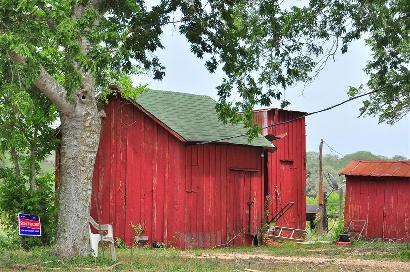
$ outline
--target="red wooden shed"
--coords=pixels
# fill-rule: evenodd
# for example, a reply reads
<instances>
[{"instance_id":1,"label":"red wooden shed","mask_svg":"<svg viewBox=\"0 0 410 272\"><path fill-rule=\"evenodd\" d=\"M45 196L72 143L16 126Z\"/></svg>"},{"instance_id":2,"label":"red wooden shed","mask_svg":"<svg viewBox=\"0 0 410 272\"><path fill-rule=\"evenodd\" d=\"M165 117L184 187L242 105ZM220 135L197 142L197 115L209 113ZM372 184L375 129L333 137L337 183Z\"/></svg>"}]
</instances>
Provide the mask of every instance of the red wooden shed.
<instances>
[{"instance_id":1,"label":"red wooden shed","mask_svg":"<svg viewBox=\"0 0 410 272\"><path fill-rule=\"evenodd\" d=\"M236 245L250 244L261 226L263 221L264 187L264 166L263 155L265 151L273 150L274 146L261 135L249 144L246 136L236 137L231 136L244 135L246 129L240 125L222 124L215 111L215 102L208 96L150 90L133 99L126 100L117 95L111 96L104 108L106 116L103 122L100 145L94 169L91 215L99 222L112 224L116 237L123 239L127 245L132 245L135 234L131 225L141 225L150 243L159 242L183 248L216 246L228 243Z\"/></svg>"},{"instance_id":2,"label":"red wooden shed","mask_svg":"<svg viewBox=\"0 0 410 272\"><path fill-rule=\"evenodd\" d=\"M352 161L341 171L340 175L346 175L345 225L347 228L351 221L357 222L357 226L351 225L355 228L361 228L360 220L367 220L367 228L364 228L363 236L367 239L376 239L406 241L410 241L410 161Z\"/></svg>"},{"instance_id":3,"label":"red wooden shed","mask_svg":"<svg viewBox=\"0 0 410 272\"><path fill-rule=\"evenodd\" d=\"M306 194L305 190L306 186L306 153L305 112L293 111L278 109L263 109L254 112L254 121L262 128L262 135L267 136L277 148L277 152L271 152L266 154L267 158L265 168L267 173L265 183L265 194L270 196L271 201L270 210L270 216L271 218L287 205L292 202L294 203L286 213L278 220L278 225L301 229L305 229L306 219Z\"/></svg>"}]
</instances>

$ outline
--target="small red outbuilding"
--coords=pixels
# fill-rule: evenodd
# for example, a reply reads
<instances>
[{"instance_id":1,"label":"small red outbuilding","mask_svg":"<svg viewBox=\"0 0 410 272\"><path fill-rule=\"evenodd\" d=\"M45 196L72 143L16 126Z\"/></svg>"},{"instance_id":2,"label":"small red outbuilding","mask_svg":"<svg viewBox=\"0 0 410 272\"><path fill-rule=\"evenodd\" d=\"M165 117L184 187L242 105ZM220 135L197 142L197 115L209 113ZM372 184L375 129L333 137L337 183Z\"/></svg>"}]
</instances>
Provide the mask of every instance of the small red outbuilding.
<instances>
[{"instance_id":1,"label":"small red outbuilding","mask_svg":"<svg viewBox=\"0 0 410 272\"><path fill-rule=\"evenodd\" d=\"M341 171L340 175L346 175L345 225L347 228L352 221L361 222L361 220L367 221L367 226L364 230L363 236L367 239L376 239L406 241L410 241L410 161L352 161Z\"/></svg>"},{"instance_id":2,"label":"small red outbuilding","mask_svg":"<svg viewBox=\"0 0 410 272\"><path fill-rule=\"evenodd\" d=\"M132 245L134 236L137 235L132 226L140 225L150 242L164 243L182 248L215 246L229 243L236 245L250 244L263 223L264 191L264 151L273 150L274 146L262 136L249 143L246 136L246 129L240 125L222 124L215 111L215 102L208 96L150 90L133 99L125 100L118 95L110 97L104 108L106 115L103 124L99 149L94 169L91 215L99 222L113 224L115 236L123 240L128 245Z\"/></svg>"}]
</instances>

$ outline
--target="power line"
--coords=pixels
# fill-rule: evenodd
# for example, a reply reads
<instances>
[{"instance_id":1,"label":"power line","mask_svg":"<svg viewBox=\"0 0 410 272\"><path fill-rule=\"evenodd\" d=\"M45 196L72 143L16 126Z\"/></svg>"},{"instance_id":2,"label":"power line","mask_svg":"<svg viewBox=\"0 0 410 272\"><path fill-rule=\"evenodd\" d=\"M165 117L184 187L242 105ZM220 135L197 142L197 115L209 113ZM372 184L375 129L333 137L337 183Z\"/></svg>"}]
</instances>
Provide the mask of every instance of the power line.
<instances>
[{"instance_id":1,"label":"power line","mask_svg":"<svg viewBox=\"0 0 410 272\"><path fill-rule=\"evenodd\" d=\"M337 151L332 147L325 141L324 142L329 149L336 154L340 155L340 156L344 157L345 156Z\"/></svg>"},{"instance_id":2,"label":"power line","mask_svg":"<svg viewBox=\"0 0 410 272\"><path fill-rule=\"evenodd\" d=\"M378 92L376 91L372 91L359 95L355 96L336 104L323 109L308 113L305 114L293 119L278 123L269 125L264 127L261 127L261 129L264 129L284 124L290 123L303 118L309 116L327 111L340 106L344 104L349 102L367 95L369 95ZM244 133L246 134L243 134L232 136L222 138L209 141L197 143L198 144L205 144L227 140L228 140L239 137L245 136L248 134Z\"/></svg>"}]
</instances>

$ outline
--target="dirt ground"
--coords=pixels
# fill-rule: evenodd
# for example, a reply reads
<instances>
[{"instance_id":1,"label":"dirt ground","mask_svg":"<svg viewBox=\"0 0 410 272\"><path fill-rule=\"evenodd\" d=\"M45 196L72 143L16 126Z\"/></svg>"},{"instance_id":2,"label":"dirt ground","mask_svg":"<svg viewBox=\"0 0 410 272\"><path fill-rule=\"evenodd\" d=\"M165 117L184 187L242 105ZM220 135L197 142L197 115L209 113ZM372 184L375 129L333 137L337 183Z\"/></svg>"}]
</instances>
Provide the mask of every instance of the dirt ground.
<instances>
[{"instance_id":1,"label":"dirt ground","mask_svg":"<svg viewBox=\"0 0 410 272\"><path fill-rule=\"evenodd\" d=\"M304 267L299 269L302 271L308 270L319 271L388 271L410 271L410 262L376 260L367 260L347 258L328 258L316 256L276 256L258 253L203 253L196 255L189 253L182 253L180 257L203 259L211 259L224 260L229 262L236 261L252 263L252 267L261 267L260 271L264 271L263 267L271 266L267 263L277 263L280 268L280 264L291 264L295 265L295 270L291 269L291 271L299 271L298 267ZM258 271L260 270L250 269L247 271Z\"/></svg>"}]
</instances>

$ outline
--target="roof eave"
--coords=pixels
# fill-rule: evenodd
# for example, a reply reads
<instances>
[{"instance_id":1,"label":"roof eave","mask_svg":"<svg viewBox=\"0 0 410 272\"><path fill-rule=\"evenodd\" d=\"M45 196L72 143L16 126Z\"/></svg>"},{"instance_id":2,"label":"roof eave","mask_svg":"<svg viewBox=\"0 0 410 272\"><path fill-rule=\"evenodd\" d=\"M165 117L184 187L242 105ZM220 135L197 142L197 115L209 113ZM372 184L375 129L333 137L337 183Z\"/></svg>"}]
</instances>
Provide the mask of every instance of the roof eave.
<instances>
[{"instance_id":1,"label":"roof eave","mask_svg":"<svg viewBox=\"0 0 410 272\"><path fill-rule=\"evenodd\" d=\"M186 141L191 144L202 145L212 144L221 145L229 145L244 146L249 147L260 148L267 151L272 152L276 151L277 149L274 145L270 146L262 146L246 144L233 143L229 142L216 141L210 142L192 141Z\"/></svg>"}]
</instances>

